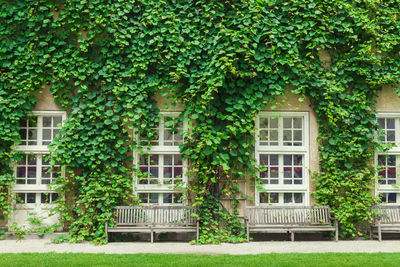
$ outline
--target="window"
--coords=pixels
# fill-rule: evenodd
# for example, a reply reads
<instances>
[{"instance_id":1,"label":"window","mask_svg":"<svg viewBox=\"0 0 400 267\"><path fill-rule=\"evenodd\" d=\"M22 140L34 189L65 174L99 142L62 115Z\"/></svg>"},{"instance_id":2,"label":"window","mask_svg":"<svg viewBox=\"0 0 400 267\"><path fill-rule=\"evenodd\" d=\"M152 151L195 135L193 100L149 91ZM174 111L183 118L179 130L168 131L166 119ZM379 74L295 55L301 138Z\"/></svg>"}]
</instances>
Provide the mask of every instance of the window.
<instances>
[{"instance_id":1,"label":"window","mask_svg":"<svg viewBox=\"0 0 400 267\"><path fill-rule=\"evenodd\" d=\"M182 203L182 194L180 193L138 193L138 196L141 201L142 204L178 204Z\"/></svg>"},{"instance_id":2,"label":"window","mask_svg":"<svg viewBox=\"0 0 400 267\"><path fill-rule=\"evenodd\" d=\"M36 204L34 203L48 204L52 203L58 199L58 194L56 193L40 193L30 192L28 193L17 193L16 196L16 200L17 204Z\"/></svg>"},{"instance_id":3,"label":"window","mask_svg":"<svg viewBox=\"0 0 400 267\"><path fill-rule=\"evenodd\" d=\"M142 184L173 184L175 185L182 182L183 168L183 163L180 154L152 154L150 155L141 155L139 159L139 169L144 173L146 178L140 180L139 183Z\"/></svg>"},{"instance_id":4,"label":"window","mask_svg":"<svg viewBox=\"0 0 400 267\"><path fill-rule=\"evenodd\" d=\"M17 193L17 203L20 204L32 204L36 203L36 194L34 193Z\"/></svg>"},{"instance_id":5,"label":"window","mask_svg":"<svg viewBox=\"0 0 400 267\"><path fill-rule=\"evenodd\" d=\"M52 203L58 199L58 194L56 193L41 193L41 203L44 204L48 204Z\"/></svg>"},{"instance_id":6,"label":"window","mask_svg":"<svg viewBox=\"0 0 400 267\"><path fill-rule=\"evenodd\" d=\"M261 170L259 176L261 183L256 191L256 204L283 205L305 205L309 203L309 197L308 159L309 155L308 140L308 113L302 112L261 112L256 121L256 126L258 130L256 138L256 156Z\"/></svg>"},{"instance_id":7,"label":"window","mask_svg":"<svg viewBox=\"0 0 400 267\"><path fill-rule=\"evenodd\" d=\"M65 112L55 111L42 111L34 113L25 120L22 120L20 124L20 141L17 145L16 150L24 153L20 161L15 163L14 174L16 181L14 188L16 195L18 204L47 204L51 203L57 199L58 195L51 189L50 185L58 176L62 170L59 165L50 166L51 152L48 146L53 140L61 128L63 120L65 119Z\"/></svg>"},{"instance_id":8,"label":"window","mask_svg":"<svg viewBox=\"0 0 400 267\"><path fill-rule=\"evenodd\" d=\"M398 183L398 178L400 171L400 149L399 145L400 135L400 113L378 113L377 119L379 126L383 131L383 134L378 137L385 143L390 143L393 145L391 149L383 153L376 153L376 162L378 169L378 182L376 188L376 193L381 199L383 203L390 204L400 204L399 198L400 190Z\"/></svg>"},{"instance_id":9,"label":"window","mask_svg":"<svg viewBox=\"0 0 400 267\"><path fill-rule=\"evenodd\" d=\"M63 118L63 113L58 115L43 115L31 116L27 119L20 122L20 127L21 145L32 146L45 146L49 145L56 135L60 129Z\"/></svg>"},{"instance_id":10,"label":"window","mask_svg":"<svg viewBox=\"0 0 400 267\"><path fill-rule=\"evenodd\" d=\"M60 166L55 164L51 169L50 162L50 154L42 153L44 154L38 154L28 153L23 155L23 159L17 163L16 170L16 184L43 184L49 184L54 181L57 177L59 172Z\"/></svg>"},{"instance_id":11,"label":"window","mask_svg":"<svg viewBox=\"0 0 400 267\"><path fill-rule=\"evenodd\" d=\"M136 154L137 165L142 174L140 178L138 177L136 183L136 191L140 199L143 204L152 204L163 205L178 204L182 202L182 194L178 192L177 186L182 186L186 182L185 173L186 165L179 151L179 145L183 144L183 131L185 128L184 122L176 122L176 119L179 114L175 112L170 112L166 113L161 113L159 126L156 130L155 140L151 142L152 148L145 154ZM145 137L140 137L140 143L147 146L148 142Z\"/></svg>"}]
</instances>

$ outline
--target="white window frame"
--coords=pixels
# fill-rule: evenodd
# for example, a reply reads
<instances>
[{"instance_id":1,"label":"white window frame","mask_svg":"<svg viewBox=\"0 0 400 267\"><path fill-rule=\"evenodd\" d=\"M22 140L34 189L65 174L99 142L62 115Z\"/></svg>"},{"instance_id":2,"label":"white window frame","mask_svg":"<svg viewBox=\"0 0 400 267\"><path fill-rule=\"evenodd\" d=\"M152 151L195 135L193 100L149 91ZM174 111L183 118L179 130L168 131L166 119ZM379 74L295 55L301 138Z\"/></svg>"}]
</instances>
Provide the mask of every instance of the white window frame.
<instances>
[{"instance_id":1,"label":"white window frame","mask_svg":"<svg viewBox=\"0 0 400 267\"><path fill-rule=\"evenodd\" d=\"M396 203L388 203L384 205L400 205L400 146L400 113L393 112L389 113L381 112L377 112L377 119L382 118L391 118L395 119L395 143L391 149L387 151L383 152L375 153L374 161L376 166L378 166L378 155L396 155L396 178L397 182L395 185L391 184L380 184L378 180L376 181L375 186L375 196L379 197L380 193L396 193L397 195L396 199ZM378 171L377 176L380 175Z\"/></svg>"},{"instance_id":2,"label":"white window frame","mask_svg":"<svg viewBox=\"0 0 400 267\"><path fill-rule=\"evenodd\" d=\"M306 206L310 204L310 192L309 163L309 155L310 151L309 144L309 126L310 128L309 119L309 112L297 112L275 111L264 111L259 113L256 119L256 134L255 155L258 165L260 165L260 154L296 155L303 155L304 164L303 165L303 182L301 185L287 184L258 184L266 189L266 192L273 193L279 193L279 203L260 203L260 194L262 191L257 190L257 184L255 187L255 206L261 206L265 205L272 206ZM279 118L292 117L303 117L303 134L302 138L303 142L303 146L283 146L282 142L283 127L282 123L278 122L278 140L279 146L260 145L260 118L267 117L275 116ZM303 203L291 203L285 204L283 201L283 193L303 193ZM282 171L283 165L279 164L279 171ZM281 181L284 178L277 178Z\"/></svg>"},{"instance_id":3,"label":"white window frame","mask_svg":"<svg viewBox=\"0 0 400 267\"><path fill-rule=\"evenodd\" d=\"M173 205L185 205L184 201L181 203L163 203L163 193L184 193L178 191L174 188L174 184L164 184L160 183L154 184L139 184L138 177L134 177L134 186L133 190L137 196L139 193L158 193L158 203L141 203L144 205L162 205L166 206ZM148 150L143 151L148 154L171 155L181 155L180 151L179 146L163 146L161 142L164 140L164 133L165 117L171 117L175 118L179 116L181 112L165 112L161 111L160 114L160 120L159 127L157 127L158 133L158 145L154 145ZM182 181L185 185L184 188L186 188L187 182L187 159L181 161L183 166L182 171ZM140 156L140 152L134 151L134 165L138 166ZM186 131L188 125L186 121L183 121L183 131ZM163 162L159 161L159 169L162 170ZM140 136L134 135L137 141L140 142Z\"/></svg>"},{"instance_id":4,"label":"white window frame","mask_svg":"<svg viewBox=\"0 0 400 267\"><path fill-rule=\"evenodd\" d=\"M48 154L52 152L48 147L48 145L42 145L42 116L62 116L62 122L66 120L67 116L65 111L32 111L34 117L38 117L37 124L37 145L16 145L15 150L26 154L30 154L30 153L39 155ZM49 209L55 205L50 203L42 204L41 201L41 193L55 193L54 189L51 185L47 184L40 184L40 178L36 176L36 184L14 184L13 191L15 194L20 193L36 193L36 202L23 204L15 203L17 209L28 209L26 210L34 209L35 206L40 205L44 209ZM17 167L16 169L17 164L13 164L14 173L14 177L16 177ZM41 164L36 163L38 174L41 170ZM65 175L65 168L62 166L60 166L61 170L61 175Z\"/></svg>"}]
</instances>

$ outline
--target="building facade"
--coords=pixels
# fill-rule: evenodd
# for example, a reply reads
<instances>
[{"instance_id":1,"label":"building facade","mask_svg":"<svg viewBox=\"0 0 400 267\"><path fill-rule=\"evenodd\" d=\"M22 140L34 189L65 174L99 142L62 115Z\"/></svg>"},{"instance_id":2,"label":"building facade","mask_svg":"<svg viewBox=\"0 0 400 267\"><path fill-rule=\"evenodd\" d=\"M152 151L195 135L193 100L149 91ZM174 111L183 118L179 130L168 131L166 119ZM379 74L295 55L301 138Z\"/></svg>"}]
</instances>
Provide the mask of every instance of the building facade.
<instances>
[{"instance_id":1,"label":"building facade","mask_svg":"<svg viewBox=\"0 0 400 267\"><path fill-rule=\"evenodd\" d=\"M255 200L242 198L238 210L242 214L245 206L273 205L284 206L308 206L314 204L312 193L316 190L310 174L319 169L318 141L317 143L318 129L316 115L307 99L300 101L300 97L287 88L285 95L278 98L274 107L266 106L256 119L255 124L257 133L254 156L262 170L259 174L261 190L246 178L239 183L240 191ZM68 115L56 105L48 87L36 96L38 100L31 117L21 123L21 144L15 149L24 153L23 159L14 165L14 174L16 182L12 190L16 197L13 215L9 222L2 221L2 225L15 223L23 227L31 227L27 219L33 216L40 217L45 225L52 225L58 221L58 214L49 214L58 196L50 184L64 166L56 166L50 171L49 159L51 155L48 145L57 133ZM182 205L181 198L188 180L187 173L189 166L180 153L179 146L185 141L181 133L188 127L182 121L173 132L167 121L177 116L182 109L179 105L169 110L162 110L163 105L169 101L159 95L156 99L161 111L160 125L156 130L157 134L148 155L141 155L133 151L136 166L145 174L145 178L138 180L134 177L134 185L132 189L139 197L143 205ZM380 168L374 193L387 205L400 204L399 172L400 150L397 145L400 139L400 100L392 88L384 86L377 99L377 121L386 134L380 137L394 146L385 153L376 153L375 162ZM232 199L223 199L224 205L232 209ZM141 142L145 142L138 137Z\"/></svg>"}]
</instances>

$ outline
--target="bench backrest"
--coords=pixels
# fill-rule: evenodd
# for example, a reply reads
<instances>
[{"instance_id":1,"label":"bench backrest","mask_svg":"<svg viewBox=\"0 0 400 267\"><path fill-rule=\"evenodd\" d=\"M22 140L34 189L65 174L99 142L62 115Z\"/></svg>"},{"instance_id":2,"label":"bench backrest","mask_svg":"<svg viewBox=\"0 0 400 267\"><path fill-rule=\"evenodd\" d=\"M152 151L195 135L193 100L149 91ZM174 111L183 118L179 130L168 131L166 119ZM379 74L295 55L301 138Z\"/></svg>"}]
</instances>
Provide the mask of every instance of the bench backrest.
<instances>
[{"instance_id":1,"label":"bench backrest","mask_svg":"<svg viewBox=\"0 0 400 267\"><path fill-rule=\"evenodd\" d=\"M186 206L120 206L115 207L115 214L116 224L121 226L126 225L165 225L172 226L170 225L182 226L195 225L197 221L193 215L195 212L195 208Z\"/></svg>"},{"instance_id":2,"label":"bench backrest","mask_svg":"<svg viewBox=\"0 0 400 267\"><path fill-rule=\"evenodd\" d=\"M400 206L373 206L372 209L374 213L375 221L379 218L382 224L400 224Z\"/></svg>"},{"instance_id":3,"label":"bench backrest","mask_svg":"<svg viewBox=\"0 0 400 267\"><path fill-rule=\"evenodd\" d=\"M319 225L331 224L330 216L331 218L329 206L319 206L297 207L280 207L276 206L260 207L251 207L246 207L245 210L246 216L249 220L249 224L254 225L272 224L293 225L302 225L306 224Z\"/></svg>"}]
</instances>

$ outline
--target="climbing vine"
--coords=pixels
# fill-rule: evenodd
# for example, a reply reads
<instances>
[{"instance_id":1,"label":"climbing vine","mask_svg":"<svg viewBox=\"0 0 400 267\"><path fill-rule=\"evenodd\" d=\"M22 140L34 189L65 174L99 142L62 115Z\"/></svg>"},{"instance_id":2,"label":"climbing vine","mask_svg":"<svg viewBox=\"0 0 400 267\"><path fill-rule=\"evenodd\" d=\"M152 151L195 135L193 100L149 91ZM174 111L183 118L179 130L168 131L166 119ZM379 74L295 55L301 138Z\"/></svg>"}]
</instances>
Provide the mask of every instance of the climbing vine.
<instances>
[{"instance_id":1,"label":"climbing vine","mask_svg":"<svg viewBox=\"0 0 400 267\"><path fill-rule=\"evenodd\" d=\"M370 208L377 201L371 192L375 183L375 170L372 164L374 151L386 149L377 136L379 129L376 121L375 100L382 85L397 86L400 75L400 25L398 12L400 5L399 1L323 1L313 0L291 1L152 1L45 0L3 2L0 17L0 35L2 42L0 50L0 165L0 210L8 211L11 201L8 192L13 182L11 164L13 145L18 138L19 120L29 114L35 103L34 93L49 85L57 103L68 112L68 118L53 145L53 161L66 166L66 174L57 178L58 190L64 197L59 201L57 209L70 231L70 241L91 240L97 242L104 240L104 222L112 217L112 209L120 203L138 203L132 192L132 175L142 175L133 163L132 151L146 151L145 147L135 141L138 135L153 139L158 122L159 110L154 97L160 94L167 97L172 104L184 104L180 119L188 121L189 127L181 151L190 163L187 199L197 208L201 226L201 243L239 242L245 239L237 207L243 195L237 184L244 180L258 182L258 167L254 158L254 121L258 113L291 85L294 92L309 98L319 124L320 171L314 174L316 188L315 199L318 204L330 205L334 215L340 220L343 236L356 237L363 224L371 219ZM233 202L233 211L226 207L226 198Z\"/></svg>"}]
</instances>

